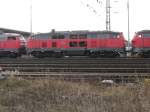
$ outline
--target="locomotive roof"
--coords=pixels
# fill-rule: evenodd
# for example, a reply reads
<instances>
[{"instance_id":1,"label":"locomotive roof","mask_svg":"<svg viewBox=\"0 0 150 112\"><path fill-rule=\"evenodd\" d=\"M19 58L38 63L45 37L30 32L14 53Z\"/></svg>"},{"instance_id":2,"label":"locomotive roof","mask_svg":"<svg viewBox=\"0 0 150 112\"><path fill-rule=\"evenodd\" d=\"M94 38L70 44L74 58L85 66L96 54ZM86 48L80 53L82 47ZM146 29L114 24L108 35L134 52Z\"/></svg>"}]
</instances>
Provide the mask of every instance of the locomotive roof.
<instances>
[{"instance_id":1,"label":"locomotive roof","mask_svg":"<svg viewBox=\"0 0 150 112\"><path fill-rule=\"evenodd\" d=\"M17 36L21 36L21 34L11 33L0 33L0 38L4 38L12 36L16 36L15 37Z\"/></svg>"},{"instance_id":2,"label":"locomotive roof","mask_svg":"<svg viewBox=\"0 0 150 112\"><path fill-rule=\"evenodd\" d=\"M5 33L6 36L21 36L21 34L13 33Z\"/></svg>"},{"instance_id":3,"label":"locomotive roof","mask_svg":"<svg viewBox=\"0 0 150 112\"><path fill-rule=\"evenodd\" d=\"M15 33L23 35L23 36L27 37L32 33L28 32L17 30L5 28L1 28L0 26L0 31L6 33Z\"/></svg>"},{"instance_id":4,"label":"locomotive roof","mask_svg":"<svg viewBox=\"0 0 150 112\"><path fill-rule=\"evenodd\" d=\"M113 34L118 34L122 32L107 31L94 31L82 30L84 31L80 30L82 31L60 31L45 33L41 33L32 35L34 38L34 36L38 36L43 35L41 36L46 35L44 36L48 35L46 36L56 35L54 34L58 35L56 34L60 35L58 34L63 35L77 34L106 34L104 33Z\"/></svg>"},{"instance_id":5,"label":"locomotive roof","mask_svg":"<svg viewBox=\"0 0 150 112\"><path fill-rule=\"evenodd\" d=\"M150 30L144 30L137 32L137 34L148 33L150 33Z\"/></svg>"}]
</instances>

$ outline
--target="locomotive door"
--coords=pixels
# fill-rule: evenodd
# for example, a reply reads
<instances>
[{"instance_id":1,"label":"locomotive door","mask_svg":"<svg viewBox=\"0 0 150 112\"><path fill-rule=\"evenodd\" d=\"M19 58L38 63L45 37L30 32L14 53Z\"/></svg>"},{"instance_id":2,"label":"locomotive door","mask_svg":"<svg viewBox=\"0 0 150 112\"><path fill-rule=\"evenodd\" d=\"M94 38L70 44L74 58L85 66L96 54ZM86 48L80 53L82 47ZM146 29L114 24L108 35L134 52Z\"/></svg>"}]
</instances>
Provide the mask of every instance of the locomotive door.
<instances>
[{"instance_id":1,"label":"locomotive door","mask_svg":"<svg viewBox=\"0 0 150 112\"><path fill-rule=\"evenodd\" d=\"M68 40L69 46L66 52L68 54L66 55L70 55L77 56L75 55L80 56L81 56L85 55L87 46L87 38L86 40L87 36L82 34L78 35L76 34L72 34L74 35L70 35L69 42Z\"/></svg>"}]
</instances>

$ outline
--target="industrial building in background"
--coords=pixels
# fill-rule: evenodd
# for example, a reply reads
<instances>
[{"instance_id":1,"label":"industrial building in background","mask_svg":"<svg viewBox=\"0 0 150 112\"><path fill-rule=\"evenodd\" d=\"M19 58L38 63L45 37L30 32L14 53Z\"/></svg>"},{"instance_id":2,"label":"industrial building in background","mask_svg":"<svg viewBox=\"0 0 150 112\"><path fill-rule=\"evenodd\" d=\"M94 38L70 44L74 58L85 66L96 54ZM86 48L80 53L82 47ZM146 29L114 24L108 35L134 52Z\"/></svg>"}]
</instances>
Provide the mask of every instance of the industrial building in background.
<instances>
[{"instance_id":1,"label":"industrial building in background","mask_svg":"<svg viewBox=\"0 0 150 112\"><path fill-rule=\"evenodd\" d=\"M0 32L9 33L15 33L20 34L24 36L26 38L30 36L30 32L28 32L17 30L5 28L0 28Z\"/></svg>"}]
</instances>

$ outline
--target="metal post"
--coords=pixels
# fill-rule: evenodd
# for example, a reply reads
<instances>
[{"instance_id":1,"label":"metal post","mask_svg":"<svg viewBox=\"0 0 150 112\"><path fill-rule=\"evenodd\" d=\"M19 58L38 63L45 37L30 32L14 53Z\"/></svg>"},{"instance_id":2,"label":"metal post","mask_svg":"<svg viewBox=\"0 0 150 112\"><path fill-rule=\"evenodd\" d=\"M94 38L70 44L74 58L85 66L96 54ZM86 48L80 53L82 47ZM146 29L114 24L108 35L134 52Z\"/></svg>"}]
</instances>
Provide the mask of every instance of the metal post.
<instances>
[{"instance_id":1,"label":"metal post","mask_svg":"<svg viewBox=\"0 0 150 112\"><path fill-rule=\"evenodd\" d=\"M110 31L111 29L110 20L111 22L110 18L111 20L110 15L110 0L106 0L106 30Z\"/></svg>"},{"instance_id":2,"label":"metal post","mask_svg":"<svg viewBox=\"0 0 150 112\"><path fill-rule=\"evenodd\" d=\"M128 18L128 46L129 48L130 40L130 11L129 0L127 0L127 6Z\"/></svg>"},{"instance_id":3,"label":"metal post","mask_svg":"<svg viewBox=\"0 0 150 112\"><path fill-rule=\"evenodd\" d=\"M30 0L30 34L32 34L32 0Z\"/></svg>"}]
</instances>

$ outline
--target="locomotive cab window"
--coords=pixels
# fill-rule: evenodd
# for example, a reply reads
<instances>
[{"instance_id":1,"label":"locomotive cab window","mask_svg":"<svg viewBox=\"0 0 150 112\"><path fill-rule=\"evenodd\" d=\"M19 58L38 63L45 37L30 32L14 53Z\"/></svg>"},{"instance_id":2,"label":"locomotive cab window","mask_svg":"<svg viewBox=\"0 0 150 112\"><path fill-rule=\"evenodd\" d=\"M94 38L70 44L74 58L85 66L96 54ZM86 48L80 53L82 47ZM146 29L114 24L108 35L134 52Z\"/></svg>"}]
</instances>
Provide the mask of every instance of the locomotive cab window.
<instances>
[{"instance_id":1,"label":"locomotive cab window","mask_svg":"<svg viewBox=\"0 0 150 112\"><path fill-rule=\"evenodd\" d=\"M113 33L115 34L110 34L111 39L112 38L116 38L120 37L120 34L118 33Z\"/></svg>"},{"instance_id":2,"label":"locomotive cab window","mask_svg":"<svg viewBox=\"0 0 150 112\"><path fill-rule=\"evenodd\" d=\"M78 43L76 42L70 42L69 45L71 47L77 47L78 45Z\"/></svg>"},{"instance_id":3,"label":"locomotive cab window","mask_svg":"<svg viewBox=\"0 0 150 112\"><path fill-rule=\"evenodd\" d=\"M81 41L80 43L79 41L79 46L82 47L87 47L87 42L85 41Z\"/></svg>"},{"instance_id":4,"label":"locomotive cab window","mask_svg":"<svg viewBox=\"0 0 150 112\"><path fill-rule=\"evenodd\" d=\"M11 36L6 39L10 40L16 40L16 37Z\"/></svg>"},{"instance_id":5,"label":"locomotive cab window","mask_svg":"<svg viewBox=\"0 0 150 112\"><path fill-rule=\"evenodd\" d=\"M2 35L4 34L0 35L0 40L2 40L6 39L6 35Z\"/></svg>"}]
</instances>

